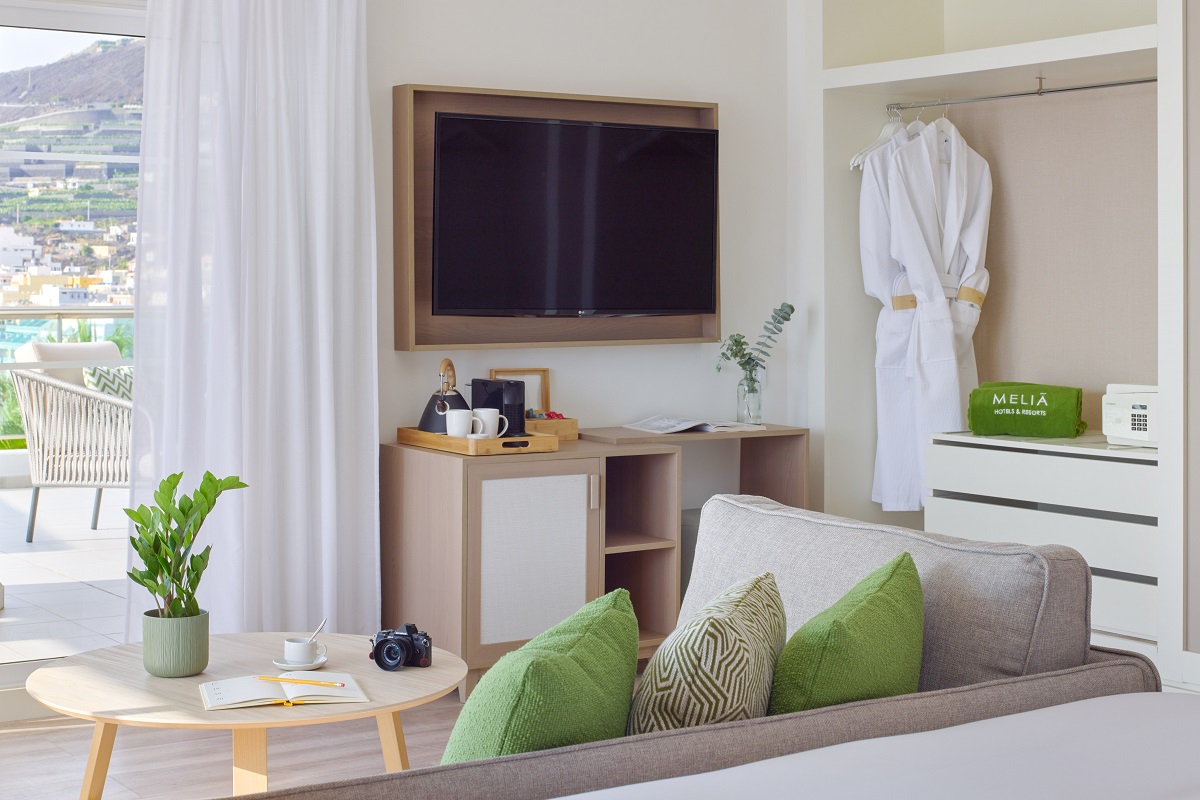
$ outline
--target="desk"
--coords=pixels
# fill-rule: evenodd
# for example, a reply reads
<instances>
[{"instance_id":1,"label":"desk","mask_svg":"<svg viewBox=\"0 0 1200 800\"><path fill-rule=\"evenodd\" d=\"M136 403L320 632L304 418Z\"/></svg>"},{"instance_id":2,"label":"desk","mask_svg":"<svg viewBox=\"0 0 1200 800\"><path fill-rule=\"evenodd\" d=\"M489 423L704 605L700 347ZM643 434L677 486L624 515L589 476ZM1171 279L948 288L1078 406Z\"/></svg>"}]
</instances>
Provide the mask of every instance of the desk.
<instances>
[{"instance_id":1,"label":"desk","mask_svg":"<svg viewBox=\"0 0 1200 800\"><path fill-rule=\"evenodd\" d=\"M649 443L662 445L733 439L739 440L740 468L739 493L765 496L783 504L800 508L808 508L807 462L808 458L809 429L767 423L761 428L749 430L708 432L686 432L666 434L653 434L622 427L592 428L579 430L580 439L615 445Z\"/></svg>"},{"instance_id":2,"label":"desk","mask_svg":"<svg viewBox=\"0 0 1200 800\"><path fill-rule=\"evenodd\" d=\"M409 768L399 711L428 703L454 690L467 674L466 663L450 653L435 647L431 667L386 672L367 659L370 646L366 635L324 634L318 640L328 646L327 671L351 673L370 700L364 703L265 706L205 712L198 686L208 681L258 674L279 674L271 659L281 655L284 638L306 634L297 632L215 635L210 638L210 664L204 673L186 678L163 679L148 675L142 665L142 645L124 645L96 650L59 660L55 665L38 669L26 680L26 691L36 700L57 712L96 722L80 797L85 800L101 798L118 725L164 728L227 729L233 733L233 794L240 795L267 790L267 729L350 720L373 716L377 719L386 769L390 772ZM311 672L319 680L325 669Z\"/></svg>"}]
</instances>

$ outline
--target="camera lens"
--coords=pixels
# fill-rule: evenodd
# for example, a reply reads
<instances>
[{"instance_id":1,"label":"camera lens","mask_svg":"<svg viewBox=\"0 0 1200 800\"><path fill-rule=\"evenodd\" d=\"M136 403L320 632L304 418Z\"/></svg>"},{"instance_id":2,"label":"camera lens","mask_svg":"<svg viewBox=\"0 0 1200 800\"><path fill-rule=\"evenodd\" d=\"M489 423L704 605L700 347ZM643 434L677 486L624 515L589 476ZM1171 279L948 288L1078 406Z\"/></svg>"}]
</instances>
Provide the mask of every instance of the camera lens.
<instances>
[{"instance_id":1,"label":"camera lens","mask_svg":"<svg viewBox=\"0 0 1200 800\"><path fill-rule=\"evenodd\" d=\"M387 670L397 670L408 658L412 648L406 639L388 639L375 646L375 661L380 668Z\"/></svg>"}]
</instances>

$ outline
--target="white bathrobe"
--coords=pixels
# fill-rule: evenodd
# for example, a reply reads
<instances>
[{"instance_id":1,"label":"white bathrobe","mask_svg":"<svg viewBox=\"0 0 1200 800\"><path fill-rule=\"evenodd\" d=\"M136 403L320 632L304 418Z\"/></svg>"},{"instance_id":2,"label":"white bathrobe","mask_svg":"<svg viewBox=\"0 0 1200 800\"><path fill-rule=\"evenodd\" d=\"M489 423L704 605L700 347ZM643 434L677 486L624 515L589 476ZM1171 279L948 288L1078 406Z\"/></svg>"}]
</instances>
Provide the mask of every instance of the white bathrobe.
<instances>
[{"instance_id":1,"label":"white bathrobe","mask_svg":"<svg viewBox=\"0 0 1200 800\"><path fill-rule=\"evenodd\" d=\"M981 312L977 304L956 298L961 286L986 294L989 276L984 264L992 186L987 162L967 146L958 130L943 117L894 152L888 174L888 215L890 255L902 267L891 288L891 296L916 295L916 308L894 309L888 297L878 323L876 369L879 434L874 497L887 511L916 510L923 508L925 451L931 433L965 430L967 396L978 384L972 337Z\"/></svg>"},{"instance_id":2,"label":"white bathrobe","mask_svg":"<svg viewBox=\"0 0 1200 800\"><path fill-rule=\"evenodd\" d=\"M891 236L888 177L895 152L925 128L918 122L912 130L902 129L881 146L867 155L862 166L863 173L860 196L860 252L865 292L883 303L877 321L877 343L882 332L887 331L891 314L891 300L898 278L903 272L901 265L891 254ZM912 437L907 431L891 423L894 414L890 409L898 404L911 406L911 400L900 396L907 391L907 384L901 381L889 381L885 379L876 381L877 442L872 501L883 503L886 467L880 465L884 454L896 452Z\"/></svg>"}]
</instances>

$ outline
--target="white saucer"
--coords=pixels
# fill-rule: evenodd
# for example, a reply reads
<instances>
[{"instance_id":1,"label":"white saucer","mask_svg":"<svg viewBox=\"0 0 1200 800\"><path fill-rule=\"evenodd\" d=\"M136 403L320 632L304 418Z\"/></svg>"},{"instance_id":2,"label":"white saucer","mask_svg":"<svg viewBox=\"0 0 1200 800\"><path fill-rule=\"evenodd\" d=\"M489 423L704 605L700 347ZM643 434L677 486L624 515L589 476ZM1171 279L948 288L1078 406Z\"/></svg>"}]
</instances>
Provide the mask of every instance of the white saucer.
<instances>
[{"instance_id":1,"label":"white saucer","mask_svg":"<svg viewBox=\"0 0 1200 800\"><path fill-rule=\"evenodd\" d=\"M298 664L287 661L281 658L274 659L272 664L281 669L287 671L302 671L313 670L321 668L328 660L327 656L323 655L318 657L316 661L308 664Z\"/></svg>"}]
</instances>

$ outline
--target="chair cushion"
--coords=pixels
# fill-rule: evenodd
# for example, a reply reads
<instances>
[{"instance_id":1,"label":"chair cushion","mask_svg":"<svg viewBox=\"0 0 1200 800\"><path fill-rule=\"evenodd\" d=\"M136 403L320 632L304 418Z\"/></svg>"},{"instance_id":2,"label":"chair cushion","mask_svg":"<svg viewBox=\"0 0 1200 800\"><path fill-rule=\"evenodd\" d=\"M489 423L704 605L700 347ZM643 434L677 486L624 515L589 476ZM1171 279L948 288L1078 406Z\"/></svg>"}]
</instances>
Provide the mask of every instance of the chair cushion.
<instances>
[{"instance_id":1,"label":"chair cushion","mask_svg":"<svg viewBox=\"0 0 1200 800\"><path fill-rule=\"evenodd\" d=\"M113 341L68 343L28 342L20 346L14 354L16 361L87 361L118 360L122 357L119 348ZM61 369L45 369L44 373L52 377L80 386L86 386L81 366Z\"/></svg>"},{"instance_id":2,"label":"chair cushion","mask_svg":"<svg viewBox=\"0 0 1200 800\"><path fill-rule=\"evenodd\" d=\"M770 714L789 713L838 704L917 692L922 652L923 604L920 579L911 557L906 551L864 578L842 598L802 626L786 643L775 668L770 707Z\"/></svg>"},{"instance_id":3,"label":"chair cushion","mask_svg":"<svg viewBox=\"0 0 1200 800\"><path fill-rule=\"evenodd\" d=\"M87 388L117 397L124 400L132 400L133 388L133 366L107 367L85 367L83 371L85 384Z\"/></svg>"},{"instance_id":4,"label":"chair cushion","mask_svg":"<svg viewBox=\"0 0 1200 800\"><path fill-rule=\"evenodd\" d=\"M838 600L867 573L901 553L909 551L920 576L924 599L924 631L920 691L926 691L1073 667L1086 663L1090 634L1090 573L1086 561L1073 549L1060 545L1040 546L978 542L848 519L787 507L762 497L719 495L707 501L702 511L691 578L679 615L685 620L739 578L770 571L775 575L787 617L788 635Z\"/></svg>"},{"instance_id":5,"label":"chair cushion","mask_svg":"<svg viewBox=\"0 0 1200 800\"><path fill-rule=\"evenodd\" d=\"M628 590L618 589L585 605L579 612L499 659L482 677L459 714L442 759L442 765L614 738L624 734L637 667L638 627Z\"/></svg>"},{"instance_id":6,"label":"chair cushion","mask_svg":"<svg viewBox=\"0 0 1200 800\"><path fill-rule=\"evenodd\" d=\"M645 669L633 701L627 731L629 735L765 716L767 712L775 663L784 642L785 618L774 576L766 573L736 583L674 630L653 655Z\"/></svg>"}]
</instances>

